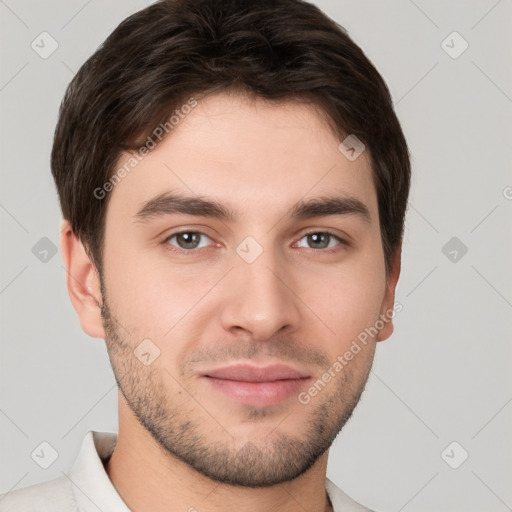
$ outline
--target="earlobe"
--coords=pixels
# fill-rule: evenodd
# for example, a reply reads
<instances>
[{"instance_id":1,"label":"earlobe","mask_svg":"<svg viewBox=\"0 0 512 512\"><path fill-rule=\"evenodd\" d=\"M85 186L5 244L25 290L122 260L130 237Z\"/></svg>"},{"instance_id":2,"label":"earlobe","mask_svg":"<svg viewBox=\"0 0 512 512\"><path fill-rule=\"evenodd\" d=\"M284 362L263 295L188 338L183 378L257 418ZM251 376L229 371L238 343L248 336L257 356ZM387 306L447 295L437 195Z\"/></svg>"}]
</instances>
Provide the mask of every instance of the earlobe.
<instances>
[{"instance_id":1,"label":"earlobe","mask_svg":"<svg viewBox=\"0 0 512 512\"><path fill-rule=\"evenodd\" d=\"M401 242L393 256L391 268L387 277L386 290L381 312L381 318L384 323L383 327L379 332L375 341L383 341L389 338L393 332L394 328L393 321L394 314L395 294L396 287L400 273L401 267Z\"/></svg>"},{"instance_id":2,"label":"earlobe","mask_svg":"<svg viewBox=\"0 0 512 512\"><path fill-rule=\"evenodd\" d=\"M105 336L101 314L101 293L99 273L87 254L82 243L78 239L71 229L69 221L64 220L61 225L61 235L60 242L62 255L66 271L66 284L71 301L78 315L82 329L90 336L104 339Z\"/></svg>"}]
</instances>

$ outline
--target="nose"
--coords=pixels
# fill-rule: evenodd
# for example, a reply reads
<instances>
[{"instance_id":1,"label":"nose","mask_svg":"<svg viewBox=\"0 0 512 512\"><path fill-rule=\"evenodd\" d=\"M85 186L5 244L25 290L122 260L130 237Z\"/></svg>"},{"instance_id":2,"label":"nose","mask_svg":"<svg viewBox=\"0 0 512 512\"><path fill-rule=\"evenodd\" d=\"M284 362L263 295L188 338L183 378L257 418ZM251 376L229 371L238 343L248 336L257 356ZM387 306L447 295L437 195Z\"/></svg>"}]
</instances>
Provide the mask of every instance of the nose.
<instances>
[{"instance_id":1,"label":"nose","mask_svg":"<svg viewBox=\"0 0 512 512\"><path fill-rule=\"evenodd\" d=\"M222 325L225 330L235 334L242 333L254 340L263 341L267 340L280 331L290 333L298 328L300 317L300 300L290 271L285 269L286 262L280 260L269 250L265 250L254 262L249 263L239 258L229 276L229 282L225 283L226 287L226 299L223 304L222 319Z\"/></svg>"}]
</instances>

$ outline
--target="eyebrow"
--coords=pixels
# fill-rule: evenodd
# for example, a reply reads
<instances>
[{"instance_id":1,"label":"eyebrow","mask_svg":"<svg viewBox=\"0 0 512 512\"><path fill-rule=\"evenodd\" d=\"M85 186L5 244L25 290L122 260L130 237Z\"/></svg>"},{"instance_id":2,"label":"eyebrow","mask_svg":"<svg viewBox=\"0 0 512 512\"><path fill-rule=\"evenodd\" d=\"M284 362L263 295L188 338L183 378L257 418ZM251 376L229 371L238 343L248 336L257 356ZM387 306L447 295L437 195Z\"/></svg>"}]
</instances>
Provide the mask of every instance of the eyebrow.
<instances>
[{"instance_id":1,"label":"eyebrow","mask_svg":"<svg viewBox=\"0 0 512 512\"><path fill-rule=\"evenodd\" d=\"M146 201L135 216L135 222L145 223L152 219L174 214L186 214L196 216L203 216L218 219L222 221L231 222L235 221L239 215L236 210L232 210L217 201L202 198L169 193L163 193ZM320 197L307 200L299 200L291 209L288 214L290 218L299 220L322 216L347 215L356 216L370 225L372 219L368 208L362 201L352 196L344 195L342 196L332 196Z\"/></svg>"}]
</instances>

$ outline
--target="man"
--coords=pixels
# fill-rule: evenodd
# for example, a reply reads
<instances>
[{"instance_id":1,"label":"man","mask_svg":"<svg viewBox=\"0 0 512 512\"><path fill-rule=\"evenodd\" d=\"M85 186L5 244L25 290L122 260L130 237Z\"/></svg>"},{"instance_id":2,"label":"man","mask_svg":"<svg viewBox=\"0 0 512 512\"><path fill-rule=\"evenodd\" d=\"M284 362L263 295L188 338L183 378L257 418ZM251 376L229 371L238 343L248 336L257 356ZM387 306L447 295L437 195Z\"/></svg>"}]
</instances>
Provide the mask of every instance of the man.
<instances>
[{"instance_id":1,"label":"man","mask_svg":"<svg viewBox=\"0 0 512 512\"><path fill-rule=\"evenodd\" d=\"M407 146L384 80L343 30L311 4L299 0L162 0L123 21L73 78L62 104L52 152L52 168L63 212L61 250L68 274L67 287L85 333L105 340L119 391L119 434L89 432L71 472L53 481L14 491L0 498L1 511L225 511L368 511L325 478L329 447L356 407L369 375L377 342L387 339L393 331L394 293L400 270L401 242L410 181L410 166Z\"/></svg>"}]
</instances>

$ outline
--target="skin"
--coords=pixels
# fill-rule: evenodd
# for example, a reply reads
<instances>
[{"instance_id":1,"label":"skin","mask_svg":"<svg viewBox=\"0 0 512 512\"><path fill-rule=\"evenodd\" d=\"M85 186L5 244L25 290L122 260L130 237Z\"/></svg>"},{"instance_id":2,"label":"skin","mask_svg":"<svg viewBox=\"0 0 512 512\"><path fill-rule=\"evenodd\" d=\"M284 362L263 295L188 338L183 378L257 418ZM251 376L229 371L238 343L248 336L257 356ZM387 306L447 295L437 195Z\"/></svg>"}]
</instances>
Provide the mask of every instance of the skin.
<instances>
[{"instance_id":1,"label":"skin","mask_svg":"<svg viewBox=\"0 0 512 512\"><path fill-rule=\"evenodd\" d=\"M119 388L119 442L105 469L121 497L133 511L195 510L294 511L299 508L318 512L331 509L324 490L329 445L350 416L360 397L372 365L376 343L390 337L394 327L390 320L308 404L299 403L296 392L275 406L247 406L209 385L201 371L241 361L257 365L284 362L312 376L300 391L306 391L347 349L364 329L375 324L381 314L393 309L395 289L400 270L400 249L396 252L389 275L385 270L375 189L367 151L351 162L338 150L339 141L315 107L293 101L272 103L238 94L220 93L203 98L178 126L113 189L107 211L102 280L66 220L62 226L61 249L68 273L67 288L85 333L105 340ZM222 202L240 214L233 222L176 213L137 223L135 216L146 200L170 190ZM287 215L294 202L335 193L348 193L366 204L372 218L369 224L356 215L321 216L292 221ZM235 249L249 235L264 249L255 262L247 263ZM149 339L161 354L146 367L133 353L143 339ZM204 233L193 251L174 233L187 230ZM328 230L350 243L327 237L325 249L305 235ZM130 156L123 153L118 160L119 168ZM180 255L165 249L170 246L183 251Z\"/></svg>"}]
</instances>

